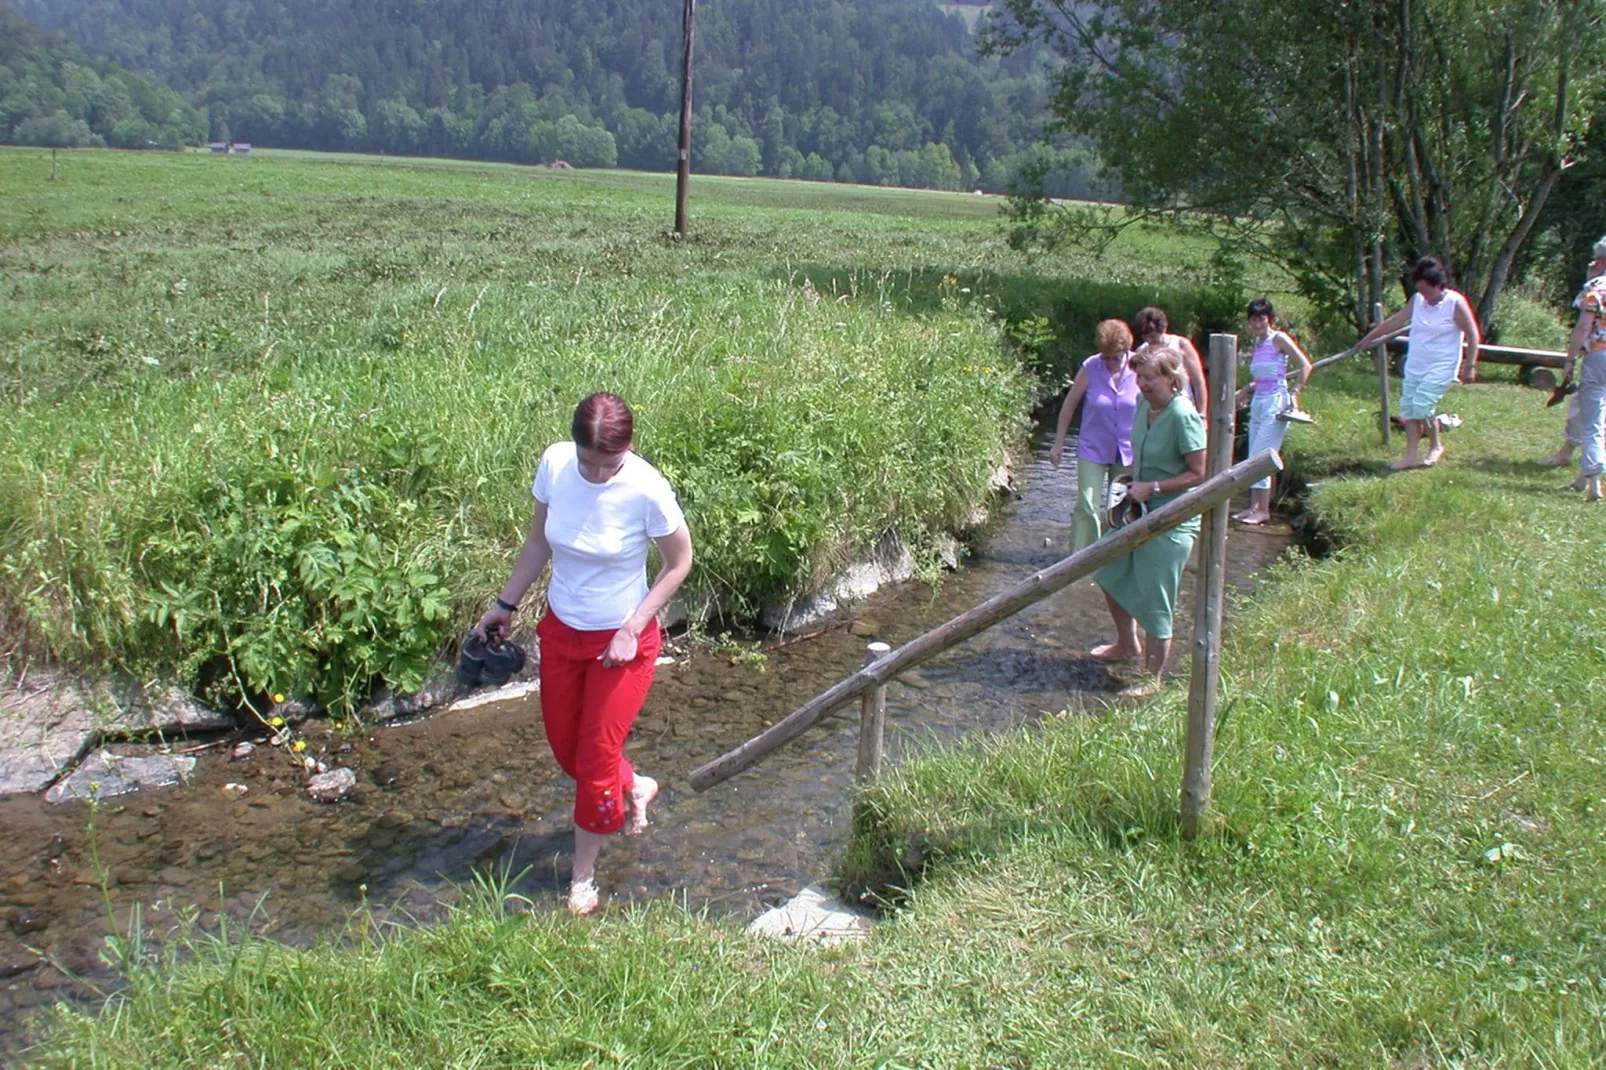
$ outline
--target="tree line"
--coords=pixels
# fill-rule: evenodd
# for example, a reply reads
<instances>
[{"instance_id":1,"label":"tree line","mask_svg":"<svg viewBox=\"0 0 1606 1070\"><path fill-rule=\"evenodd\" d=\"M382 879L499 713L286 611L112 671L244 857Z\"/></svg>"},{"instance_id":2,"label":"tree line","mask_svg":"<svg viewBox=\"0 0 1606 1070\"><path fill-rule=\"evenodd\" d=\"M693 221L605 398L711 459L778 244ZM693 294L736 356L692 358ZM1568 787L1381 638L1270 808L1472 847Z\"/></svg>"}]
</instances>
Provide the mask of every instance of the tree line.
<instances>
[{"instance_id":1,"label":"tree line","mask_svg":"<svg viewBox=\"0 0 1606 1070\"><path fill-rule=\"evenodd\" d=\"M1606 0L1166 0L1001 0L982 34L986 50L1003 56L1045 47L1063 58L1050 108L1054 128L1086 137L1120 178L1124 197L1136 211L1118 221L1050 208L1042 197L1017 202L1020 242L1096 238L1148 212L1184 218L1216 233L1232 248L1282 263L1320 308L1358 328L1371 321L1373 305L1397 299L1403 268L1418 257L1434 255L1445 263L1488 327L1502 293L1513 280L1534 279L1558 297L1578 283L1590 244L1606 227L1601 201L1606 107L1606 55L1591 47L1606 26Z\"/></svg>"},{"instance_id":2,"label":"tree line","mask_svg":"<svg viewBox=\"0 0 1606 1070\"><path fill-rule=\"evenodd\" d=\"M665 0L444 0L12 0L19 12L44 26L66 32L96 58L159 79L205 114L207 136L276 146L545 163L561 159L577 166L673 170L677 151L682 5ZM1024 170L1042 171L1056 196L1111 195L1091 152L1070 143L1039 145L1041 121L1054 85L1049 52L1027 48L1007 57L983 58L965 21L928 0L713 0L698 7L693 167L700 172L1003 191Z\"/></svg>"},{"instance_id":3,"label":"tree line","mask_svg":"<svg viewBox=\"0 0 1606 1070\"><path fill-rule=\"evenodd\" d=\"M62 147L181 148L206 136L206 116L175 91L108 63L91 61L78 46L61 34L47 34L0 5L0 143Z\"/></svg>"}]
</instances>

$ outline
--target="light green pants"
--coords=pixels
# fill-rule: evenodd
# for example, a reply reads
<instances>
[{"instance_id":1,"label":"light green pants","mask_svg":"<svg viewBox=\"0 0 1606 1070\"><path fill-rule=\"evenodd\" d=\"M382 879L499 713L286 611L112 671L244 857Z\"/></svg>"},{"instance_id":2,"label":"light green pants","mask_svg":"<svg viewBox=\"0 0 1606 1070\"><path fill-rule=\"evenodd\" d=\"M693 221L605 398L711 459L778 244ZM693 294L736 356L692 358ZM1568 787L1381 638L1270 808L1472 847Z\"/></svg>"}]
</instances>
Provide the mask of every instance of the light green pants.
<instances>
[{"instance_id":1,"label":"light green pants","mask_svg":"<svg viewBox=\"0 0 1606 1070\"><path fill-rule=\"evenodd\" d=\"M1077 458L1077 478L1078 496L1072 519L1072 551L1083 549L1098 539L1102 531L1103 504L1108 480L1123 473L1126 469L1118 464L1101 464Z\"/></svg>"}]
</instances>

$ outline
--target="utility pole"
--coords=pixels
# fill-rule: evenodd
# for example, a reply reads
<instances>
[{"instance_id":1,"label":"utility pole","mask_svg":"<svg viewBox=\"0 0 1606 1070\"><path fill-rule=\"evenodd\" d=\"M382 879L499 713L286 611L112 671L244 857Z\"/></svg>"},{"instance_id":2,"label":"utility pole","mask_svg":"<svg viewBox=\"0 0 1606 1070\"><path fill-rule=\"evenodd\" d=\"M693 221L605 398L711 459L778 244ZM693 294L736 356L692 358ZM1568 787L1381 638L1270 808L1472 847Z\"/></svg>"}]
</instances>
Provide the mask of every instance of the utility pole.
<instances>
[{"instance_id":1,"label":"utility pole","mask_svg":"<svg viewBox=\"0 0 1606 1070\"><path fill-rule=\"evenodd\" d=\"M687 205L690 168L692 79L695 9L695 0L684 0L683 31L684 40L682 90L677 174L674 234L677 238L684 238L687 231Z\"/></svg>"}]
</instances>

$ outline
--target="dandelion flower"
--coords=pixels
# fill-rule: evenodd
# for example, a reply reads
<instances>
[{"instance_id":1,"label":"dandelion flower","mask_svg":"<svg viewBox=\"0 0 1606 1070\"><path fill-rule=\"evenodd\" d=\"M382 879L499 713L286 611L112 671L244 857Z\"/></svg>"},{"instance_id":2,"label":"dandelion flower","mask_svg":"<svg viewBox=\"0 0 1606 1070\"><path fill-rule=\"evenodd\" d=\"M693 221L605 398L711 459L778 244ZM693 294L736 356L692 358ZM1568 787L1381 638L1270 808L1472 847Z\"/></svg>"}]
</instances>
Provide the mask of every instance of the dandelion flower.
<instances>
[{"instance_id":1,"label":"dandelion flower","mask_svg":"<svg viewBox=\"0 0 1606 1070\"><path fill-rule=\"evenodd\" d=\"M269 724L273 727L277 728L283 726L285 723L284 718L280 716L275 716L270 719Z\"/></svg>"},{"instance_id":2,"label":"dandelion flower","mask_svg":"<svg viewBox=\"0 0 1606 1070\"><path fill-rule=\"evenodd\" d=\"M307 742L304 740L296 740L293 746L294 751L299 752L305 751L307 747Z\"/></svg>"}]
</instances>

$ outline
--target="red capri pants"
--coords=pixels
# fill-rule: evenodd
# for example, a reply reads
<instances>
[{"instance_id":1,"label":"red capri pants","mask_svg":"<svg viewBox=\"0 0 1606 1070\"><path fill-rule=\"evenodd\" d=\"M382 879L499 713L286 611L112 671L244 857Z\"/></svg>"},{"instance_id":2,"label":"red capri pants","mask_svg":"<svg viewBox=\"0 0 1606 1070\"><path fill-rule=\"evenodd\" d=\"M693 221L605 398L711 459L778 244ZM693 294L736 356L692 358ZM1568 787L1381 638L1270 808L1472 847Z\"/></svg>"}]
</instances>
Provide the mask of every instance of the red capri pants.
<instances>
[{"instance_id":1,"label":"red capri pants","mask_svg":"<svg viewBox=\"0 0 1606 1070\"><path fill-rule=\"evenodd\" d=\"M655 620L639 635L637 657L627 664L607 669L599 659L617 630L583 631L572 628L548 611L538 624L540 701L545 729L554 756L564 772L576 781L575 826L600 835L618 831L625 821L628 796L634 782L633 768L623 755L625 741L650 689L661 644L661 632Z\"/></svg>"}]
</instances>

